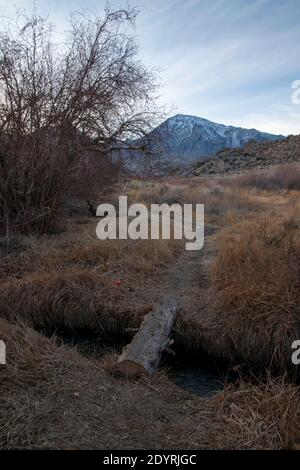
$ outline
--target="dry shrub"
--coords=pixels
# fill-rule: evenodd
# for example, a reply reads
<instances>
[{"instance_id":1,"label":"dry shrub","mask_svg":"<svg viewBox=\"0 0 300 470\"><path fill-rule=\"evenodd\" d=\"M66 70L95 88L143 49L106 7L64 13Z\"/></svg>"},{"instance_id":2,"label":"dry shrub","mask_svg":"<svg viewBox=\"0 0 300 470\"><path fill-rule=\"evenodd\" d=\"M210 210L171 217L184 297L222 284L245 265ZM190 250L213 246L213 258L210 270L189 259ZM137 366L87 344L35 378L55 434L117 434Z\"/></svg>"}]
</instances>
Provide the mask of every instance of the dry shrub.
<instances>
[{"instance_id":1,"label":"dry shrub","mask_svg":"<svg viewBox=\"0 0 300 470\"><path fill-rule=\"evenodd\" d=\"M263 170L255 170L247 173L247 174L237 177L234 182L238 186L254 187L263 190L300 190L300 163L293 163L279 166L272 170L267 171Z\"/></svg>"},{"instance_id":2,"label":"dry shrub","mask_svg":"<svg viewBox=\"0 0 300 470\"><path fill-rule=\"evenodd\" d=\"M220 425L216 439L217 447L229 449L285 449L293 447L298 438L300 429L300 411L299 388L285 382L283 378L273 379L269 378L265 383L261 382L257 384L242 381L237 385L226 385L224 391L215 396L213 400L216 404L215 412L218 418L217 430Z\"/></svg>"},{"instance_id":3,"label":"dry shrub","mask_svg":"<svg viewBox=\"0 0 300 470\"><path fill-rule=\"evenodd\" d=\"M128 138L139 138L148 133L158 116L155 92L157 84L154 72L145 68L140 60L136 60L138 45L130 30L135 21L137 10L130 8L112 10L107 4L102 17L75 13L71 15L68 31L58 42L53 32L53 27L48 20L39 16L36 9L30 17L18 14L15 22L7 18L0 33L0 228L3 233L19 232L28 233L33 231L48 232L53 228L54 220L65 199L79 194L88 195L91 190L107 184L119 174L122 164L118 157L123 148L129 149Z\"/></svg>"},{"instance_id":4,"label":"dry shrub","mask_svg":"<svg viewBox=\"0 0 300 470\"><path fill-rule=\"evenodd\" d=\"M215 295L214 314L209 323L215 322L215 336L213 349L218 351L221 356L253 363L265 367L272 366L285 368L291 366L291 345L293 340L299 338L300 328L299 302L300 298L300 251L299 224L295 218L282 219L269 217L250 223L243 223L220 235L218 241L218 253L212 268L212 272Z\"/></svg>"}]
</instances>

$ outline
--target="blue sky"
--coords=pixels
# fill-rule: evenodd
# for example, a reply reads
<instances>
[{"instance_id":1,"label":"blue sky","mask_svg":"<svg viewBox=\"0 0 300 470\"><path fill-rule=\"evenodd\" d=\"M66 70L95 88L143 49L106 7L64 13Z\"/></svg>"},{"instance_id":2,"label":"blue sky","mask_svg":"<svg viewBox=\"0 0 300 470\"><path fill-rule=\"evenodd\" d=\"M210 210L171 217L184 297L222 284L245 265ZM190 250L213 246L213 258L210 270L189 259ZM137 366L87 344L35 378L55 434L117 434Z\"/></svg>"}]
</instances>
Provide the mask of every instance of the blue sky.
<instances>
[{"instance_id":1,"label":"blue sky","mask_svg":"<svg viewBox=\"0 0 300 470\"><path fill-rule=\"evenodd\" d=\"M149 67L159 67L162 84L160 100L174 113L194 114L218 122L283 134L300 133L300 104L293 104L291 98L292 92L291 85L294 80L300 80L300 0L130 0L130 5L140 7L141 11L137 21L136 30L141 46L140 57ZM49 14L60 30L66 27L66 17L69 10L95 8L101 13L105 4L104 0L36 0L35 2L42 14ZM16 0L7 5L7 0L0 0L0 10L2 15L9 16L13 15L15 5L28 9L33 5L33 0ZM121 0L110 2L117 7L127 4Z\"/></svg>"}]
</instances>

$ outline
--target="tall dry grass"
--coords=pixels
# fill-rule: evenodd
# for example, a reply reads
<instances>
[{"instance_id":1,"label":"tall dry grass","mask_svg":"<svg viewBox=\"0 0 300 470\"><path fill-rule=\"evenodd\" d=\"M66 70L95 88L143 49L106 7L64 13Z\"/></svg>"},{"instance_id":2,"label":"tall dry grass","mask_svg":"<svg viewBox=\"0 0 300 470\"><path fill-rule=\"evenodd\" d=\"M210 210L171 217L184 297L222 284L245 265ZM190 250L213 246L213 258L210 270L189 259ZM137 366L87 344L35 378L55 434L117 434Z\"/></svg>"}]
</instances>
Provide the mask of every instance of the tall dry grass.
<instances>
[{"instance_id":1,"label":"tall dry grass","mask_svg":"<svg viewBox=\"0 0 300 470\"><path fill-rule=\"evenodd\" d=\"M77 228L75 221L70 232L53 237L47 236L41 237L22 237L23 244L20 249L6 254L0 260L0 316L15 322L18 318L36 328L46 328L51 331L58 329L66 329L70 330L87 329L98 334L124 335L126 329L138 326L141 318L152 309L152 300L145 295L143 301L139 294L145 288L148 278L163 269L183 247L179 240L141 240L101 241L96 239L95 230L96 220Z\"/></svg>"},{"instance_id":2,"label":"tall dry grass","mask_svg":"<svg viewBox=\"0 0 300 470\"><path fill-rule=\"evenodd\" d=\"M130 202L141 202L149 206L151 204L161 204L165 203L170 204L204 204L205 208L205 219L207 223L224 224L232 223L245 216L250 217L265 208L257 196L251 194L248 189L219 180L202 179L198 181L193 180L190 184L185 184L177 182L161 182L153 181L152 183L146 182L130 182L125 188L128 192Z\"/></svg>"},{"instance_id":3,"label":"tall dry grass","mask_svg":"<svg viewBox=\"0 0 300 470\"><path fill-rule=\"evenodd\" d=\"M212 278L215 295L214 310L210 323L215 322L215 337L212 349L222 356L232 360L250 363L266 368L271 367L286 369L291 368L291 343L300 336L300 313L299 309L300 293L300 245L299 218L269 216L265 218L259 218L255 221L241 223L221 234L218 240L218 253L212 268Z\"/></svg>"},{"instance_id":4,"label":"tall dry grass","mask_svg":"<svg viewBox=\"0 0 300 470\"><path fill-rule=\"evenodd\" d=\"M224 391L220 392L213 400L216 405L214 412L217 417L215 427L217 431L215 446L224 449L237 449L241 450L248 449L264 450L269 449L290 449L297 445L300 429L300 403L299 388L286 382L283 377L275 378L269 377L266 382L258 381L252 383L241 380L238 384L226 385Z\"/></svg>"}]
</instances>

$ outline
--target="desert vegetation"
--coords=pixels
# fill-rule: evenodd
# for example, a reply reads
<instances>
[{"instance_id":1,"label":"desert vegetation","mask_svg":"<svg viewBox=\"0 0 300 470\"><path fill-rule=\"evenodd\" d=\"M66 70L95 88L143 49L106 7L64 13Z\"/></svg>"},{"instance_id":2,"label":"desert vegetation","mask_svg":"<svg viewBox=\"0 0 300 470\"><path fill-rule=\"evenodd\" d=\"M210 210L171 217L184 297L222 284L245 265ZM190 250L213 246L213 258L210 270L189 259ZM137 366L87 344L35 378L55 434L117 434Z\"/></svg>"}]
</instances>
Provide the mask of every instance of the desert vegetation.
<instances>
[{"instance_id":1,"label":"desert vegetation","mask_svg":"<svg viewBox=\"0 0 300 470\"><path fill-rule=\"evenodd\" d=\"M22 17L0 33L0 337L7 345L7 365L0 365L0 448L11 448L123 448L278 449L295 448L299 445L300 417L299 370L291 361L291 343L300 336L300 240L299 163L248 171L242 175L142 177L125 168L121 158L135 139L146 136L160 112L155 104L156 78L137 58L138 45L128 29L134 22L137 11L107 9L104 18L73 15L65 42L58 47L51 25L34 13L32 17ZM129 203L205 204L205 238L204 250L189 254L180 240L97 240L95 207L103 201L116 202L120 194L128 195ZM122 349L132 338L146 316L171 288L179 300L178 314L172 333L173 351L166 347L161 366L152 378L140 377L130 380L119 372L117 359ZM178 385L173 377L174 352L188 363L206 361L213 365L223 383L223 389L208 397L199 396ZM272 154L286 144L274 142L271 146ZM133 150L141 156L142 149L135 143Z\"/></svg>"},{"instance_id":2,"label":"desert vegetation","mask_svg":"<svg viewBox=\"0 0 300 470\"><path fill-rule=\"evenodd\" d=\"M243 186L252 187L259 189L272 190L300 190L300 163L291 163L289 164L283 164L279 166L276 166L270 170L266 171L261 171L253 170L237 178L237 185L243 187Z\"/></svg>"},{"instance_id":3,"label":"desert vegetation","mask_svg":"<svg viewBox=\"0 0 300 470\"><path fill-rule=\"evenodd\" d=\"M119 375L116 360L120 347L128 341L145 316L166 290L165 274L183 253L182 242L173 240L97 241L94 236L96 218L86 215L68 217L65 230L58 234L18 236L18 245L2 248L0 305L2 338L10 345L8 353L9 367L1 368L4 401L1 406L1 447L75 448L82 447L112 447L117 440L119 447L152 447L272 449L297 447L299 432L299 391L297 383L297 367L291 364L291 342L298 337L299 271L299 208L297 191L268 190L236 185L236 181L171 178L164 180L126 180L123 189L132 201L154 202L203 202L207 205L206 222L215 229L207 244L215 249L199 256L199 283L191 288L178 315L173 335L177 349L199 358L204 354L225 364L225 369L238 371L234 379L225 380L224 389L209 399L200 398L175 385L164 367L151 379L126 380ZM93 337L93 349L87 349L82 341L64 341L66 337L83 337L88 334ZM74 429L72 415L85 428L84 434ZM61 423L56 416L64 412L65 419ZM138 404L138 414L131 411ZM113 418L117 409L119 419Z\"/></svg>"}]
</instances>

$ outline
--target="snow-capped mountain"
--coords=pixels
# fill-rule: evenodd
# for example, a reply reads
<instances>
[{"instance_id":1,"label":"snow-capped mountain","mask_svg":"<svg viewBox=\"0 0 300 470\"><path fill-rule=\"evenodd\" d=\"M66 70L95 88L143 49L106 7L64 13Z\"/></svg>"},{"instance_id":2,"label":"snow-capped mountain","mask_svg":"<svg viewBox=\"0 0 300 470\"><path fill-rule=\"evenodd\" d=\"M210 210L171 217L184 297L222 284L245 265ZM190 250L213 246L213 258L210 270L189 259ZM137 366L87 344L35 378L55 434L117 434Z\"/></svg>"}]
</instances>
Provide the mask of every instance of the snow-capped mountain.
<instances>
[{"instance_id":1,"label":"snow-capped mountain","mask_svg":"<svg viewBox=\"0 0 300 470\"><path fill-rule=\"evenodd\" d=\"M169 163L188 163L197 160L203 156L212 155L218 151L225 148L235 148L240 147L252 140L259 142L279 140L283 140L284 136L271 134L259 131L255 129L247 129L215 123L199 117L179 114L168 119L152 131L149 136L155 142L155 146L159 149L162 156L168 159Z\"/></svg>"}]
</instances>

